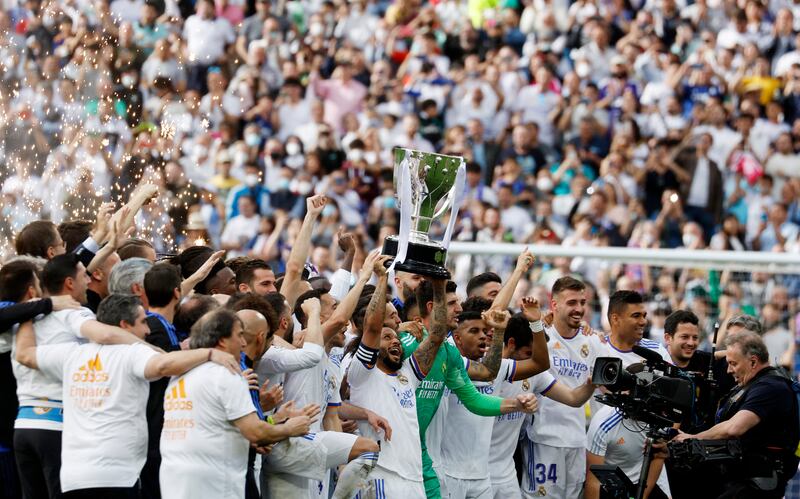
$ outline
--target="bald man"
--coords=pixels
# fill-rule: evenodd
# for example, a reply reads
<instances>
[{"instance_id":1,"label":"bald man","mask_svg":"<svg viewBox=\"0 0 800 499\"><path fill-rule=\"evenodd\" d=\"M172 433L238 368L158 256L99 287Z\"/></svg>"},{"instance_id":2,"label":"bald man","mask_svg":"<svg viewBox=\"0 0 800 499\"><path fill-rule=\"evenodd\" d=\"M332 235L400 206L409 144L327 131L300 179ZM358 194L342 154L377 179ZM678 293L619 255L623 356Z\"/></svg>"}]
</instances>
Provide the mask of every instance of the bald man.
<instances>
[{"instance_id":1,"label":"bald man","mask_svg":"<svg viewBox=\"0 0 800 499\"><path fill-rule=\"evenodd\" d=\"M255 310L245 309L237 312L236 314L242 322L242 330L246 345L241 354L240 365L245 375L253 372L254 365L259 361L271 344L273 339L273 333L270 329L267 321L263 314ZM255 463L256 451L251 448L249 452L246 480L246 499L258 499L260 496L256 482L256 474ZM264 419L259 393L259 385L256 381L255 385L251 384L250 392L259 418Z\"/></svg>"},{"instance_id":2,"label":"bald man","mask_svg":"<svg viewBox=\"0 0 800 499\"><path fill-rule=\"evenodd\" d=\"M254 310L246 309L238 311L237 315L241 320L243 324L243 334L247 345L243 351L246 358L245 361L251 369L254 364L258 362L271 345L274 337L274 332L270 330L268 322L262 313Z\"/></svg>"}]
</instances>

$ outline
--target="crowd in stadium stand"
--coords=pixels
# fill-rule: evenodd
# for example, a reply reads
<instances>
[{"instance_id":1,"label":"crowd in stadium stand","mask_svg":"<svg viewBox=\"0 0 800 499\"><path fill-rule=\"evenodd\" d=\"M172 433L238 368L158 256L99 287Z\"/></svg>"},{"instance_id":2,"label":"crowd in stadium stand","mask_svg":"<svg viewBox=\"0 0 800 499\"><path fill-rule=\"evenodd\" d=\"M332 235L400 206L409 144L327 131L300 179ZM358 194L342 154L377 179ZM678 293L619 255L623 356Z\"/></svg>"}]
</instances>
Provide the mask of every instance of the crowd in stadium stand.
<instances>
[{"instance_id":1,"label":"crowd in stadium stand","mask_svg":"<svg viewBox=\"0 0 800 499\"><path fill-rule=\"evenodd\" d=\"M0 0L0 247L5 261L23 253L50 260L66 250L90 267L89 297L72 296L96 312L102 299L133 291L148 310L147 268L133 266L112 291L108 280L121 259L169 260L181 274L159 278L161 284L177 279L177 300L185 305L193 288L196 296L250 292L265 296L280 290L291 308L258 305L306 332L312 306L298 300L309 282L345 306L336 324L361 334L369 293L352 291L383 279L371 251L399 231L393 148L400 147L466 158L467 198L459 212L453 240L478 242L800 253L800 1L789 0L393 0ZM745 329L758 333L769 350L769 363L796 377L800 319L800 275L778 273L711 271L567 257L531 260L521 273L516 255L451 255L450 262L465 320L503 321L487 315L499 308L525 312L525 303L537 302L546 321L553 321L553 290L575 277L588 301L581 315L586 330L613 332L611 297L635 290L649 315L644 336L663 347L671 335L666 318L680 309L695 313L699 350L710 350L714 324L754 316ZM27 296L17 281L0 290L6 303L62 293L65 262L48 271L35 261L38 294ZM391 274L395 307L405 321L414 322L402 303L413 297L420 279ZM501 307L462 302L486 286L510 290ZM346 442L371 470L374 441ZM111 332L86 334L76 317L70 327L94 342L108 342ZM352 351L368 369L376 363L368 349ZM273 281L256 290L253 276L268 273ZM433 223L433 239L445 233L446 217ZM182 342L200 314L178 327ZM295 280L282 289L273 282L284 274ZM235 320L221 313L213 319L229 328ZM49 303L37 314L74 305ZM10 335L0 345L5 356L15 341ZM324 401L297 399L297 409ZM330 304L321 299L323 330ZM270 335L281 329L268 313ZM131 319L111 314L113 327ZM158 307L175 306L160 294ZM532 477L530 495L542 483Z\"/></svg>"}]
</instances>

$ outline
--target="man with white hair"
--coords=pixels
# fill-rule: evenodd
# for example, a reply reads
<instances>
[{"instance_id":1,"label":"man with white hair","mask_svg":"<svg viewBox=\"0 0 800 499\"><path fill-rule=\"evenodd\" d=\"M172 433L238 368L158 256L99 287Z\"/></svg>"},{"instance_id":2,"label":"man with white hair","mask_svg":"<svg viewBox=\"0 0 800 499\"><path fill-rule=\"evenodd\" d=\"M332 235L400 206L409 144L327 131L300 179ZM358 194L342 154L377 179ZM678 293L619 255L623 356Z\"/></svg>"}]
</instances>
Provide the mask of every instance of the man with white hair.
<instances>
[{"instance_id":1,"label":"man with white hair","mask_svg":"<svg viewBox=\"0 0 800 499\"><path fill-rule=\"evenodd\" d=\"M120 262L113 268L109 277L108 290L111 294L133 294L140 298L147 309L148 303L144 285L144 279L145 275L153 266L152 262L145 259L136 257L128 259Z\"/></svg>"}]
</instances>

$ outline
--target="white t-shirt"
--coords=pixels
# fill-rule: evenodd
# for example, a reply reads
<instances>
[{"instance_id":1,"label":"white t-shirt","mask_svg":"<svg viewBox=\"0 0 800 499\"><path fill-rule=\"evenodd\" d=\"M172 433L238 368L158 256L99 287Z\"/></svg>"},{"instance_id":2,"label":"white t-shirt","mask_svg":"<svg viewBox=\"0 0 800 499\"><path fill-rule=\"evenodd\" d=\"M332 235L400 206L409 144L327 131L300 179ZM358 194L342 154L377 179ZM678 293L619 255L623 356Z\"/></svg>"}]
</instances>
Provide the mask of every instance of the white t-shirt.
<instances>
[{"instance_id":1,"label":"white t-shirt","mask_svg":"<svg viewBox=\"0 0 800 499\"><path fill-rule=\"evenodd\" d=\"M386 441L383 435L378 435L367 422L358 422L362 436L380 441L381 451L377 466L394 473L407 480L422 483L422 466L419 427L416 410L416 397L415 392L421 380L415 375L408 359L404 361L401 369L394 374L386 374L377 367L368 368L356 357L349 366L347 373L348 382L351 388L351 401L354 405L368 409L387 419L392 429L392 441Z\"/></svg>"},{"instance_id":2,"label":"white t-shirt","mask_svg":"<svg viewBox=\"0 0 800 499\"><path fill-rule=\"evenodd\" d=\"M236 35L230 23L225 18L218 18L209 20L203 19L197 15L192 15L185 22L183 34L187 42L187 52L190 63L197 62L201 64L213 64L225 54L225 46L235 42Z\"/></svg>"},{"instance_id":3,"label":"white t-shirt","mask_svg":"<svg viewBox=\"0 0 800 499\"><path fill-rule=\"evenodd\" d=\"M618 466L631 480L634 484L638 482L642 464L642 451L645 445L644 424L626 418L614 408L609 406L604 406L597 413L590 424L586 438L586 449L593 454L605 457L605 464ZM663 468L656 483L662 491L669 496L670 492L665 468Z\"/></svg>"},{"instance_id":4,"label":"white t-shirt","mask_svg":"<svg viewBox=\"0 0 800 499\"><path fill-rule=\"evenodd\" d=\"M249 444L232 422L256 411L244 377L231 373L221 365L205 363L170 381L164 399L165 416L160 445L162 461L160 469L160 483L162 496L179 498L202 497L225 499L243 499L245 495L245 481Z\"/></svg>"},{"instance_id":5,"label":"white t-shirt","mask_svg":"<svg viewBox=\"0 0 800 499\"><path fill-rule=\"evenodd\" d=\"M16 353L15 344L12 342L12 368L17 381L17 396L19 400L20 406L29 406L62 408L62 385L61 380L48 375L41 370L31 369L20 364L15 359ZM33 323L37 347L49 345L68 343L80 343L85 341L81 336L80 329L84 322L95 319L94 313L86 308L54 312ZM15 428L24 428L61 430L62 426L60 422L43 420L19 419L15 423Z\"/></svg>"},{"instance_id":6,"label":"white t-shirt","mask_svg":"<svg viewBox=\"0 0 800 499\"><path fill-rule=\"evenodd\" d=\"M132 487L138 479L147 455L147 430L146 409L150 383L145 377L145 369L148 362L158 352L142 344L104 346L92 343L81 344L39 346L35 352L39 369L54 379L63 379L64 421L60 478L62 490L66 492L80 489L110 487Z\"/></svg>"},{"instance_id":7,"label":"white t-shirt","mask_svg":"<svg viewBox=\"0 0 800 499\"><path fill-rule=\"evenodd\" d=\"M495 416L492 432L489 465L492 482L497 483L505 482L516 478L516 473L513 458L522 427L526 420L526 414L518 412ZM549 371L545 371L532 377L510 383L504 382L494 394L504 398L514 398L518 395L526 393L545 395L557 381ZM540 409L542 401L550 399L544 397L539 397ZM538 418L538 412L533 417Z\"/></svg>"},{"instance_id":8,"label":"white t-shirt","mask_svg":"<svg viewBox=\"0 0 800 499\"><path fill-rule=\"evenodd\" d=\"M224 244L238 245L241 247L245 247L247 243L257 235L259 231L261 217L257 214L249 218L242 215L238 215L231 218L227 223L221 235L221 242ZM231 256L243 256L245 252L237 250L231 251Z\"/></svg>"},{"instance_id":9,"label":"white t-shirt","mask_svg":"<svg viewBox=\"0 0 800 499\"><path fill-rule=\"evenodd\" d=\"M528 439L534 442L554 447L581 448L585 445L586 416L583 407L571 407L543 397L540 401L539 410L535 413L532 423L527 429ZM563 338L555 328L548 327L546 332L549 337L548 346L550 357L550 368L548 372L568 389L573 389L585 384L591 376L595 358L600 354L589 337L578 332L573 338Z\"/></svg>"}]
</instances>

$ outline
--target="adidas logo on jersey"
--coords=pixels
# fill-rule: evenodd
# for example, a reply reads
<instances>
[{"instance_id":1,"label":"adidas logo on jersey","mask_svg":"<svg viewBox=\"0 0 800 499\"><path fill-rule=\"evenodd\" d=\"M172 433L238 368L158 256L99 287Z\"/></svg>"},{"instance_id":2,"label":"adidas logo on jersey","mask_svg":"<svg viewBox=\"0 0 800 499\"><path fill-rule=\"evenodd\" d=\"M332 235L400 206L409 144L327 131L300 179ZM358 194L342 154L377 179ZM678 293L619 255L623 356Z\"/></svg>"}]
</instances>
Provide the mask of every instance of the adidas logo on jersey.
<instances>
[{"instance_id":1,"label":"adidas logo on jersey","mask_svg":"<svg viewBox=\"0 0 800 499\"><path fill-rule=\"evenodd\" d=\"M86 382L90 383L99 382L107 382L109 378L108 372L104 372L102 363L98 352L93 359L89 359L86 364L79 367L78 371L73 374L72 378L74 382Z\"/></svg>"},{"instance_id":2,"label":"adidas logo on jersey","mask_svg":"<svg viewBox=\"0 0 800 499\"><path fill-rule=\"evenodd\" d=\"M555 349L559 349L563 348L560 342L559 343L558 341L554 343L553 348Z\"/></svg>"},{"instance_id":3,"label":"adidas logo on jersey","mask_svg":"<svg viewBox=\"0 0 800 499\"><path fill-rule=\"evenodd\" d=\"M179 410L192 410L193 406L192 401L187 399L187 396L185 388L185 379L181 378L165 395L164 406L164 411Z\"/></svg>"}]
</instances>

